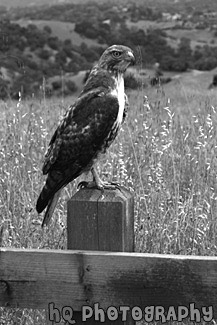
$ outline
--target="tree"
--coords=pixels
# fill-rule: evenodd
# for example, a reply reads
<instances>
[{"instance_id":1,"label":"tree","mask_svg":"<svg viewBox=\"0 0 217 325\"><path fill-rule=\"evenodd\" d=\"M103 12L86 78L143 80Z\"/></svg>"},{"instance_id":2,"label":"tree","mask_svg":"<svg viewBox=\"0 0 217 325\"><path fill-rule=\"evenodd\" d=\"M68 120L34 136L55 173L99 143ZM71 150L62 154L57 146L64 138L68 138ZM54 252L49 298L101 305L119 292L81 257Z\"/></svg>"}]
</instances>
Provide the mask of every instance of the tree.
<instances>
[{"instance_id":1,"label":"tree","mask_svg":"<svg viewBox=\"0 0 217 325\"><path fill-rule=\"evenodd\" d=\"M98 37L99 29L96 23L91 22L93 21L87 20L86 19L78 23L76 23L74 31L82 35L92 39L96 39Z\"/></svg>"},{"instance_id":2,"label":"tree","mask_svg":"<svg viewBox=\"0 0 217 325\"><path fill-rule=\"evenodd\" d=\"M59 90L62 86L62 82L59 78L59 80L56 80L52 82L53 91L54 90Z\"/></svg>"},{"instance_id":3,"label":"tree","mask_svg":"<svg viewBox=\"0 0 217 325\"><path fill-rule=\"evenodd\" d=\"M70 93L72 93L76 91L77 91L77 87L75 83L71 80L67 80L66 82L66 86Z\"/></svg>"},{"instance_id":4,"label":"tree","mask_svg":"<svg viewBox=\"0 0 217 325\"><path fill-rule=\"evenodd\" d=\"M51 35L52 34L52 30L50 26L46 25L45 25L43 29L47 34Z\"/></svg>"},{"instance_id":5,"label":"tree","mask_svg":"<svg viewBox=\"0 0 217 325\"><path fill-rule=\"evenodd\" d=\"M99 57L97 52L95 51L94 47L90 48L85 44L87 43L81 43L80 47L82 55L86 60L86 61L94 63L93 62L99 59L97 58Z\"/></svg>"},{"instance_id":6,"label":"tree","mask_svg":"<svg viewBox=\"0 0 217 325\"><path fill-rule=\"evenodd\" d=\"M55 61L59 66L63 68L66 63L67 59L67 57L65 51L61 50L55 55Z\"/></svg>"},{"instance_id":7,"label":"tree","mask_svg":"<svg viewBox=\"0 0 217 325\"><path fill-rule=\"evenodd\" d=\"M190 39L184 37L180 39L180 42L177 51L177 65L178 71L185 71L192 66L192 56L191 43Z\"/></svg>"},{"instance_id":8,"label":"tree","mask_svg":"<svg viewBox=\"0 0 217 325\"><path fill-rule=\"evenodd\" d=\"M60 42L58 38L56 37L49 37L47 41L48 44L50 48L54 50L58 50L60 45Z\"/></svg>"},{"instance_id":9,"label":"tree","mask_svg":"<svg viewBox=\"0 0 217 325\"><path fill-rule=\"evenodd\" d=\"M39 57L44 60L48 60L48 59L50 56L50 52L49 51L45 49L41 49L38 54Z\"/></svg>"}]
</instances>

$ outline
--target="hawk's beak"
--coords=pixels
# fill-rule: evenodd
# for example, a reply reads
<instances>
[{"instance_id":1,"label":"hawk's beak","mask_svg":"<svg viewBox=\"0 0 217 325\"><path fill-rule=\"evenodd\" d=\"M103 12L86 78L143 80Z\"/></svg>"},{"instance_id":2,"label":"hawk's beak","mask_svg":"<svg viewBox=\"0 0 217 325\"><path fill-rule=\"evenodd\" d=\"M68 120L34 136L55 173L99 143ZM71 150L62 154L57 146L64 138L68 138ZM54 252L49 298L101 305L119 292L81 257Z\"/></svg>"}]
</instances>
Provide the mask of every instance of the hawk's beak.
<instances>
[{"instance_id":1,"label":"hawk's beak","mask_svg":"<svg viewBox=\"0 0 217 325\"><path fill-rule=\"evenodd\" d=\"M130 50L129 52L128 50L127 55L131 64L134 65L136 61L134 56L132 52Z\"/></svg>"}]
</instances>

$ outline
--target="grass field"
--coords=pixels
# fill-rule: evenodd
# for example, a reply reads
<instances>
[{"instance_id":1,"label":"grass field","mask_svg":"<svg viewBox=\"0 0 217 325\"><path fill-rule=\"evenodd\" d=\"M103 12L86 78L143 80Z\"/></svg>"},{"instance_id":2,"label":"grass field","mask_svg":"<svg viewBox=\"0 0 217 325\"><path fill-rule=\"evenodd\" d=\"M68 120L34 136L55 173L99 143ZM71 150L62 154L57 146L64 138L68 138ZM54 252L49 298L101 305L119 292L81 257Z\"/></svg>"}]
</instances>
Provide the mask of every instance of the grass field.
<instances>
[{"instance_id":1,"label":"grass field","mask_svg":"<svg viewBox=\"0 0 217 325\"><path fill-rule=\"evenodd\" d=\"M117 139L99 165L99 170L103 179L116 181L131 189L135 197L135 231L137 252L197 255L216 255L217 251L217 180L216 175L217 161L216 157L217 121L217 92L207 90L197 85L192 85L178 80L163 87L141 89L129 93L131 108L127 119ZM66 202L76 190L77 180L66 188L50 225L45 231L40 226L43 216L38 216L35 210L35 203L44 181L41 170L44 155L51 136L60 118L69 104L73 102L74 98L49 99L42 97L41 99L0 102L0 139L1 143L0 158L0 206L1 215L0 226L4 227L2 246L29 248L45 248L66 249ZM45 314L40 311L0 309L0 324L45 324Z\"/></svg>"}]
</instances>

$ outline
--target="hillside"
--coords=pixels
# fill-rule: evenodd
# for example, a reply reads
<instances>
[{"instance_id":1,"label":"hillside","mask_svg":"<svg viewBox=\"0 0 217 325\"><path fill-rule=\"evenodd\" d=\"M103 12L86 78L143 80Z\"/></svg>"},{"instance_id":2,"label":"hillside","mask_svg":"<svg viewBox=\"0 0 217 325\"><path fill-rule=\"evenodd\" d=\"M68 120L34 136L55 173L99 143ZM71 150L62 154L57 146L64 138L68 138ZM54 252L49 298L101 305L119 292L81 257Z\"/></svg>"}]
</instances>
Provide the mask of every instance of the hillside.
<instances>
[{"instance_id":1,"label":"hillside","mask_svg":"<svg viewBox=\"0 0 217 325\"><path fill-rule=\"evenodd\" d=\"M181 22L173 21L158 21L142 20L136 21L138 22L127 21L127 25L131 28L138 28L146 31L150 29L159 29L164 31L166 40L168 44L172 47L177 48L179 44L181 38L188 38L191 43L191 48L193 49L198 46L208 45L209 47L217 46L217 38L213 30L207 28L203 29L191 28L182 28Z\"/></svg>"},{"instance_id":2,"label":"hillside","mask_svg":"<svg viewBox=\"0 0 217 325\"><path fill-rule=\"evenodd\" d=\"M25 0L1 0L1 5L7 7L5 8L28 7L46 5L52 6L52 5L65 3L69 2L74 3L79 3L82 1L78 0L70 0L72 1L66 0L31 0L33 1ZM82 0L83 3L90 1L88 0Z\"/></svg>"},{"instance_id":3,"label":"hillside","mask_svg":"<svg viewBox=\"0 0 217 325\"><path fill-rule=\"evenodd\" d=\"M192 8L195 10L199 9L199 10L203 11L206 9L213 11L217 11L217 4L215 0L171 0L136 0L137 4L142 4L151 7L156 7L163 11L163 10L178 11L180 12L186 8ZM51 6L55 4L70 3L80 3L84 4L90 1L88 0L32 0L1 0L1 5L7 7L7 8L14 7L38 6L43 5L47 5ZM125 0L110 0L111 3L121 4L129 2ZM108 0L95 0L95 2L108 2Z\"/></svg>"},{"instance_id":4,"label":"hillside","mask_svg":"<svg viewBox=\"0 0 217 325\"><path fill-rule=\"evenodd\" d=\"M65 2L58 5L42 6L22 8L22 10L14 9L8 12L9 18L17 21L21 21L22 26L26 21L33 20L38 27L48 21L54 35L61 39L74 38L76 43L81 41L79 34L86 37L85 41L87 45L96 45L97 42L94 43L87 40L96 41L97 36L98 28L112 30L118 24L124 24L130 29L140 29L146 32L149 29L158 29L165 32L164 36L168 44L172 47L177 48L181 38L188 38L191 42L190 46L194 49L197 46L209 45L211 47L216 46L217 24L217 10L215 2L209 0L203 5L204 11L201 10L198 5L200 1L189 0L184 1L172 0L152 1L146 0L145 5L141 5L139 0L136 4L127 0L124 5L113 6L111 1L90 2L85 5L81 2L78 4ZM78 34L73 34L75 25L85 24L88 26L76 30ZM97 40L102 44L105 38L101 38ZM170 4L173 4L173 11L170 10ZM163 2L166 5L162 6Z\"/></svg>"},{"instance_id":5,"label":"hillside","mask_svg":"<svg viewBox=\"0 0 217 325\"><path fill-rule=\"evenodd\" d=\"M72 44L71 39L62 40L52 35L50 27L45 25L42 30L38 29L35 25L29 23L26 27L7 21L1 21L0 28L2 32L2 41L0 44L0 98L4 99L8 97L13 98L17 98L19 91L24 96L41 95L45 94L48 96L52 94L67 95L75 91L77 87L69 77L65 78L63 86L63 75L72 76L76 75L81 70L85 70L89 69L102 51L100 47L95 50L88 47L83 42L79 45ZM54 80L53 85L48 81L58 75L58 80Z\"/></svg>"},{"instance_id":6,"label":"hillside","mask_svg":"<svg viewBox=\"0 0 217 325\"><path fill-rule=\"evenodd\" d=\"M174 22L160 22L145 20L134 22L129 20L125 23L130 29L134 27L135 28L141 29L147 32L150 29L157 29L164 30L166 34L165 38L168 44L173 48L177 48L179 44L181 38L187 38L191 40L191 48L193 49L198 46L209 45L207 46L213 47L217 46L217 38L211 30L203 29L190 29L174 28L175 24ZM52 34L62 40L70 39L72 43L79 46L81 43L85 43L89 46L98 46L100 45L98 41L81 35L75 31L75 23L66 22L54 20L26 20L20 19L13 22L18 24L23 27L33 24L43 31L44 26L48 26L52 29Z\"/></svg>"},{"instance_id":7,"label":"hillside","mask_svg":"<svg viewBox=\"0 0 217 325\"><path fill-rule=\"evenodd\" d=\"M117 43L128 45L135 51L138 66L142 69L151 68L157 61L162 70L177 73L193 70L213 70L217 65L217 29L214 18L217 12L199 11L194 8L187 11L189 3L194 4L193 0L180 2L176 0L177 8L181 8L179 13L165 12L173 2L169 0L161 0L167 4L163 12L153 4L159 1L155 0L152 4L147 0L147 6L128 1L123 4L113 5L109 2L102 1L98 2L61 3L56 5L30 6L23 8L14 8L0 12L1 64L0 94L1 98L10 97L15 98L20 90L25 97L42 93L60 95L67 95L77 90L77 86L74 81L79 79L79 86L82 81L76 75L81 71L88 70L99 57L105 47ZM210 9L212 2L208 0L206 10ZM130 82L131 86L136 86L136 82Z\"/></svg>"},{"instance_id":8,"label":"hillside","mask_svg":"<svg viewBox=\"0 0 217 325\"><path fill-rule=\"evenodd\" d=\"M38 29L43 31L45 26L49 26L51 29L51 34L56 37L62 41L69 40L75 45L79 46L83 43L84 43L88 46L99 46L99 43L95 40L80 35L74 30L75 28L75 23L65 22L53 20L27 20L22 19L15 21L11 21L14 23L18 24L22 27L26 27L31 24L34 24Z\"/></svg>"}]
</instances>

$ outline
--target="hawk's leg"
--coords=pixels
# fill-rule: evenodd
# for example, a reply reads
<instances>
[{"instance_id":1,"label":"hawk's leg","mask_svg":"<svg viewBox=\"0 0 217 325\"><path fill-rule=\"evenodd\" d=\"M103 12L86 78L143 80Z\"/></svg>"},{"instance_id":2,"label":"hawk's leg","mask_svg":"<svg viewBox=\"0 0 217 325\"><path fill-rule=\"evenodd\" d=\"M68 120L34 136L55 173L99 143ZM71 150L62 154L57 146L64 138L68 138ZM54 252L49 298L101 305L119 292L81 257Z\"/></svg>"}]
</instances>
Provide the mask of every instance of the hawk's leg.
<instances>
[{"instance_id":1,"label":"hawk's leg","mask_svg":"<svg viewBox=\"0 0 217 325\"><path fill-rule=\"evenodd\" d=\"M91 172L93 176L93 181L91 182L84 182L86 181L81 182L78 184L78 188L93 188L98 189L102 191L105 189L111 189L113 190L119 188L120 185L116 183L110 182L112 183L107 183L102 181L99 176L95 168L93 166L91 169Z\"/></svg>"}]
</instances>

